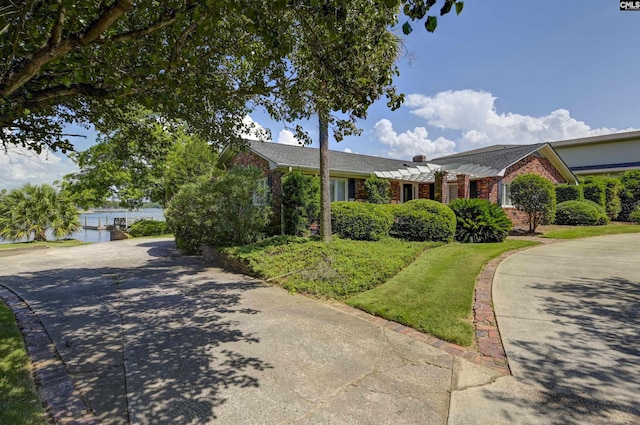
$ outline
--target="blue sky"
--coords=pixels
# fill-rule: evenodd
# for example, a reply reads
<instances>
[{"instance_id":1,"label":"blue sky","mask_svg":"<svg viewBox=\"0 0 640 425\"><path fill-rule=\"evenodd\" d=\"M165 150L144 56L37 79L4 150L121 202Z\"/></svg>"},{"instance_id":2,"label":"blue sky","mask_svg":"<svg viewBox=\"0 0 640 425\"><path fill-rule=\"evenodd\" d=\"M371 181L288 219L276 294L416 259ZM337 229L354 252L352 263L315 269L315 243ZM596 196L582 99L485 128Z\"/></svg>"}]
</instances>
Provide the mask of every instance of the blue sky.
<instances>
[{"instance_id":1,"label":"blue sky","mask_svg":"<svg viewBox=\"0 0 640 425\"><path fill-rule=\"evenodd\" d=\"M424 154L431 158L493 144L531 143L567 139L636 129L640 128L640 83L637 76L640 65L637 42L640 31L640 11L620 11L618 0L565 0L561 1L489 0L483 2L467 0L462 14L441 17L435 34L428 33L417 24L412 34L403 38L403 56L399 63L401 76L396 79L397 88L407 95L407 101L399 110L391 112L383 100L370 107L368 119L359 123L364 133L358 137L350 137L339 143L331 142L331 149L407 159L416 154ZM13 154L11 163L0 155L0 166L9 171L0 187L12 187L24 182L50 182L73 170L73 165L60 154L49 154L48 160ZM250 114L255 123L271 129L274 141L296 143L281 123L274 122L261 110ZM317 124L315 120L302 124L317 140ZM89 132L89 139L78 142L77 149L86 148L94 140Z\"/></svg>"}]
</instances>

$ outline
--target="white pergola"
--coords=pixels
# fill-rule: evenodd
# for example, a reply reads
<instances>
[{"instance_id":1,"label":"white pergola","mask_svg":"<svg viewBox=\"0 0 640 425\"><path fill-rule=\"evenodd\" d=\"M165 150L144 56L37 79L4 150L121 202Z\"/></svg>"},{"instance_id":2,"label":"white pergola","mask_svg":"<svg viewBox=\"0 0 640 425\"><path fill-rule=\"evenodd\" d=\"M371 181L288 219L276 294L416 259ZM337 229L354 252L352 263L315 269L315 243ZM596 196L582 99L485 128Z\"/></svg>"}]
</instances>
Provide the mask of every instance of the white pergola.
<instances>
[{"instance_id":1,"label":"white pergola","mask_svg":"<svg viewBox=\"0 0 640 425\"><path fill-rule=\"evenodd\" d=\"M442 165L427 163L427 164L387 171L375 171L374 173L377 177L401 181L424 183L433 183L435 180L435 174L440 172L447 181L453 181L457 180L457 175L467 175L473 178L482 178L503 175L504 171L474 164L469 164L459 163Z\"/></svg>"}]
</instances>

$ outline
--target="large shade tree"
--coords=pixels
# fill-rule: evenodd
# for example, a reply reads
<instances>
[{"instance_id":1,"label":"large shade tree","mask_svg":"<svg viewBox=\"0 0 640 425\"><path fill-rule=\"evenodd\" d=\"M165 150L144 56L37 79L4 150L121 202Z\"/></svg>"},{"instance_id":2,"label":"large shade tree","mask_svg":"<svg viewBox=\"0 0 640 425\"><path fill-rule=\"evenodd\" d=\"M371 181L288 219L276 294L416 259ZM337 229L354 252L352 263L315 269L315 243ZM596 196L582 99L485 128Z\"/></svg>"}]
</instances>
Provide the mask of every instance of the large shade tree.
<instances>
[{"instance_id":1,"label":"large shade tree","mask_svg":"<svg viewBox=\"0 0 640 425\"><path fill-rule=\"evenodd\" d=\"M18 144L37 150L44 148L69 150L73 147L63 130L68 123L90 124L109 129L117 126L122 114L113 113L122 106L135 102L171 119L184 119L207 140L223 145L234 141L247 111L247 102L267 95L285 100L290 93L283 89L291 80L304 75L301 60L294 60L297 73L284 72L298 48L320 47L321 56L296 55L300 59L334 59L324 53L347 47L351 55L342 54L340 60L356 58L362 54L366 60L369 38L353 38L341 44L346 27L339 25L355 23L344 16L355 11L361 16L381 14L389 26L395 23L399 7L409 20L424 20L428 30L435 30L436 17L426 15L437 0L107 0L88 2L68 0L25 0L5 2L0 8L0 140L3 145ZM462 4L453 0L444 0L440 13L445 14L455 5L458 13ZM368 30L378 33L387 31L375 25ZM408 20L402 28L406 34L412 30ZM330 64L335 71L341 71L341 63ZM327 94L335 93L330 81ZM352 105L345 105L344 110L350 112ZM313 78L324 77L316 72ZM309 36L301 40L301 33Z\"/></svg>"},{"instance_id":2,"label":"large shade tree","mask_svg":"<svg viewBox=\"0 0 640 425\"><path fill-rule=\"evenodd\" d=\"M185 125L169 121L148 110L134 106L128 108L120 120L120 126L107 134L99 134L97 143L85 151L72 155L80 170L64 177L64 187L79 205L86 208L101 206L109 199L117 200L122 207L137 206L146 199L165 205L178 190L181 185L195 181L200 176L211 173L216 164L217 152L206 142L196 135L189 133Z\"/></svg>"},{"instance_id":3,"label":"large shade tree","mask_svg":"<svg viewBox=\"0 0 640 425\"><path fill-rule=\"evenodd\" d=\"M48 184L36 185L28 184L0 195L0 239L47 241L47 232L51 232L56 239L69 235L80 228L77 211L74 203L62 192Z\"/></svg>"}]
</instances>

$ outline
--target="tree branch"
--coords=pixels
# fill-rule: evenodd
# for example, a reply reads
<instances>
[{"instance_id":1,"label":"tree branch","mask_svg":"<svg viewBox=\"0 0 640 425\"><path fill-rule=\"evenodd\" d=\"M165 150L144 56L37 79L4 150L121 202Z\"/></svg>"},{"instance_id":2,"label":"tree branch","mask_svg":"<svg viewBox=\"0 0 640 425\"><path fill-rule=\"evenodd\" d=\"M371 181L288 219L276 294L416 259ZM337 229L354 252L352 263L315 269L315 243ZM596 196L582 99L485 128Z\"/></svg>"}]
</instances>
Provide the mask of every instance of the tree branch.
<instances>
[{"instance_id":1,"label":"tree branch","mask_svg":"<svg viewBox=\"0 0 640 425\"><path fill-rule=\"evenodd\" d=\"M101 41L102 44L109 42L125 42L133 40L144 36L152 33L172 24L176 19L176 14L173 10L172 12L168 13L162 18L151 25L145 28L124 33L116 35L106 40Z\"/></svg>"},{"instance_id":2,"label":"tree branch","mask_svg":"<svg viewBox=\"0 0 640 425\"><path fill-rule=\"evenodd\" d=\"M32 79L41 68L49 62L65 54L80 45L85 45L94 41L121 16L132 7L132 0L116 0L109 8L105 10L101 16L88 27L82 36L78 36L65 40L64 42L53 45L48 44L42 48L38 49L16 72L9 76L5 83L0 84L0 96L7 98L27 82Z\"/></svg>"},{"instance_id":3,"label":"tree branch","mask_svg":"<svg viewBox=\"0 0 640 425\"><path fill-rule=\"evenodd\" d=\"M58 8L57 12L56 19L52 28L51 36L48 42L48 46L54 46L60 43L65 17L65 9L62 3L62 0L57 0Z\"/></svg>"}]
</instances>

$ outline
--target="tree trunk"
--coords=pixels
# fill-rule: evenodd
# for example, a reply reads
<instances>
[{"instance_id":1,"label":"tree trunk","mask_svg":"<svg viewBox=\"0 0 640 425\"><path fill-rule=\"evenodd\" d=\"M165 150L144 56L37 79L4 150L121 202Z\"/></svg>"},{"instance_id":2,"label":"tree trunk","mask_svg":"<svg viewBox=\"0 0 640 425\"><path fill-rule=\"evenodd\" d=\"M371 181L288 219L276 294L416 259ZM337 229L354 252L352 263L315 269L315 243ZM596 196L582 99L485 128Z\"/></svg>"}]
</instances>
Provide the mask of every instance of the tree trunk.
<instances>
[{"instance_id":1,"label":"tree trunk","mask_svg":"<svg viewBox=\"0 0 640 425\"><path fill-rule=\"evenodd\" d=\"M320 154L320 178L321 192L320 236L323 242L330 242L332 237L331 220L331 203L330 184L329 161L328 119L326 111L318 111L319 118Z\"/></svg>"}]
</instances>

